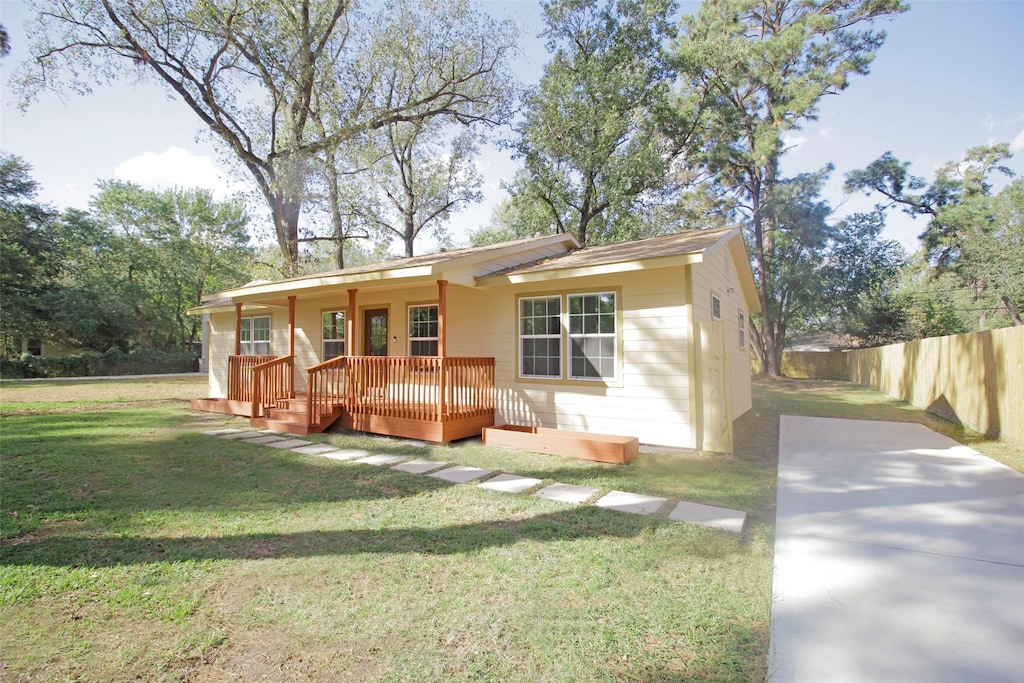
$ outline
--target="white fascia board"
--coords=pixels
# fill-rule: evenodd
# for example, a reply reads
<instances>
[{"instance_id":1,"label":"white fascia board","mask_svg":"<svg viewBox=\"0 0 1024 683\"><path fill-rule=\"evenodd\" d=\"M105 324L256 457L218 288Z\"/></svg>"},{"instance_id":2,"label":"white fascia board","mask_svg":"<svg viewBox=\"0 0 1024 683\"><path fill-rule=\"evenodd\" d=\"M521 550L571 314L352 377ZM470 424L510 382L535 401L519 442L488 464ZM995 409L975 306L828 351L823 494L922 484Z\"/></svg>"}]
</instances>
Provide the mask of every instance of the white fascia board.
<instances>
[{"instance_id":1,"label":"white fascia board","mask_svg":"<svg viewBox=\"0 0 1024 683\"><path fill-rule=\"evenodd\" d=\"M296 280L269 283L204 295L201 300L214 300L218 298L230 298L244 301L263 296L286 296L305 292L316 289L336 288L341 286L383 282L404 279L428 278L434 274L433 266L428 265L408 268L402 268L345 275L333 275L317 276Z\"/></svg>"},{"instance_id":2,"label":"white fascia board","mask_svg":"<svg viewBox=\"0 0 1024 683\"><path fill-rule=\"evenodd\" d=\"M611 274L656 269L700 263L703 259L702 252L668 257L664 257L568 268L554 269L483 277L477 280L478 286L485 288L494 286L522 284Z\"/></svg>"}]
</instances>

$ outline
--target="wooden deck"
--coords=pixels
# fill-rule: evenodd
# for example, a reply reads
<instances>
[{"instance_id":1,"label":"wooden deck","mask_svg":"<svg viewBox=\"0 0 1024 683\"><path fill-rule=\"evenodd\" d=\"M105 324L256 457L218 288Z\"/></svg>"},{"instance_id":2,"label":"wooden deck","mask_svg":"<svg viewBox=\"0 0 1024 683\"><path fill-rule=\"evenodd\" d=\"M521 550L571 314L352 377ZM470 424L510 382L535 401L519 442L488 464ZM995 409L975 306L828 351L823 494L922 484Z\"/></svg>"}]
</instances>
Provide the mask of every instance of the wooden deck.
<instances>
[{"instance_id":1,"label":"wooden deck","mask_svg":"<svg viewBox=\"0 0 1024 683\"><path fill-rule=\"evenodd\" d=\"M335 423L346 429L443 443L480 434L484 428L494 424L494 358L410 357L339 357L307 369L307 393L297 396L294 390L294 361L292 357L232 356L229 360L229 384L228 399L193 399L192 407L201 410L248 416L254 426L299 434L321 432Z\"/></svg>"}]
</instances>

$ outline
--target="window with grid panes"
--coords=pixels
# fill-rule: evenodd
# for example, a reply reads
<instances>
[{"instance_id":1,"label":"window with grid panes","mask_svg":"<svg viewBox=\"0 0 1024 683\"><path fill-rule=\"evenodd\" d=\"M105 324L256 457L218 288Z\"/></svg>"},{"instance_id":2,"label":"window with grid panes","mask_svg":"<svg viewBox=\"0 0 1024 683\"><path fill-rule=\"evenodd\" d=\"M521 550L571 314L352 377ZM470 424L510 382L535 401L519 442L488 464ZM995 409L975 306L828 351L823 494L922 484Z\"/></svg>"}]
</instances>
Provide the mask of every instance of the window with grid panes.
<instances>
[{"instance_id":1,"label":"window with grid panes","mask_svg":"<svg viewBox=\"0 0 1024 683\"><path fill-rule=\"evenodd\" d=\"M417 305L409 307L409 356L438 356L438 304L430 305Z\"/></svg>"},{"instance_id":2,"label":"window with grid panes","mask_svg":"<svg viewBox=\"0 0 1024 683\"><path fill-rule=\"evenodd\" d=\"M240 347L241 355L270 355L271 351L270 339L271 321L270 315L241 318L241 326Z\"/></svg>"},{"instance_id":3,"label":"window with grid panes","mask_svg":"<svg viewBox=\"0 0 1024 683\"><path fill-rule=\"evenodd\" d=\"M346 352L345 339L346 311L331 311L322 313L322 360L326 361L335 357L344 356Z\"/></svg>"},{"instance_id":4,"label":"window with grid panes","mask_svg":"<svg viewBox=\"0 0 1024 683\"><path fill-rule=\"evenodd\" d=\"M568 295L568 313L570 348L570 377L574 379L614 379L616 375L617 349L616 294L611 292L589 294Z\"/></svg>"},{"instance_id":5,"label":"window with grid panes","mask_svg":"<svg viewBox=\"0 0 1024 683\"><path fill-rule=\"evenodd\" d=\"M559 296L522 298L519 301L520 376L547 379L562 377L561 300Z\"/></svg>"}]
</instances>

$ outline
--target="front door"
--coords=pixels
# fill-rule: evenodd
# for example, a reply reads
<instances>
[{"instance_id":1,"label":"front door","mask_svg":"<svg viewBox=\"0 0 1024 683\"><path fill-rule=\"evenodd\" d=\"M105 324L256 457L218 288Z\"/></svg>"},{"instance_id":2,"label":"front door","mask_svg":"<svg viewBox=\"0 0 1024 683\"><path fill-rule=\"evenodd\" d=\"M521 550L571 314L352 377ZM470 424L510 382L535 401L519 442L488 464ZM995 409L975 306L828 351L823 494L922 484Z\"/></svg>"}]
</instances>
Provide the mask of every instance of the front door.
<instances>
[{"instance_id":1,"label":"front door","mask_svg":"<svg viewBox=\"0 0 1024 683\"><path fill-rule=\"evenodd\" d=\"M364 311L364 355L373 356L388 356L388 309L373 309Z\"/></svg>"}]
</instances>

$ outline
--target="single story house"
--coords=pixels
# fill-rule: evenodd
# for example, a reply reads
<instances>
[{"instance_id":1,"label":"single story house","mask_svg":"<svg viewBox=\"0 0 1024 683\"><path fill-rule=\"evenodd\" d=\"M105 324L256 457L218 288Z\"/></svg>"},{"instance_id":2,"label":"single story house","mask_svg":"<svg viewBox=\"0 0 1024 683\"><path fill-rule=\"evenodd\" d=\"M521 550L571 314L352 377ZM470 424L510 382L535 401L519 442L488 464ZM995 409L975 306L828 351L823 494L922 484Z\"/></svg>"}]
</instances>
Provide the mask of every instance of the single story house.
<instances>
[{"instance_id":1,"label":"single story house","mask_svg":"<svg viewBox=\"0 0 1024 683\"><path fill-rule=\"evenodd\" d=\"M298 433L320 431L334 423L348 429L444 442L479 434L485 426L511 424L638 437L642 444L731 452L733 420L751 407L748 335L750 314L759 311L753 276L739 227L667 235L629 242L581 248L572 235L562 234L444 252L272 282L260 282L209 295L191 313L207 315L210 398L193 401L194 408L250 416L254 425Z\"/></svg>"}]
</instances>

